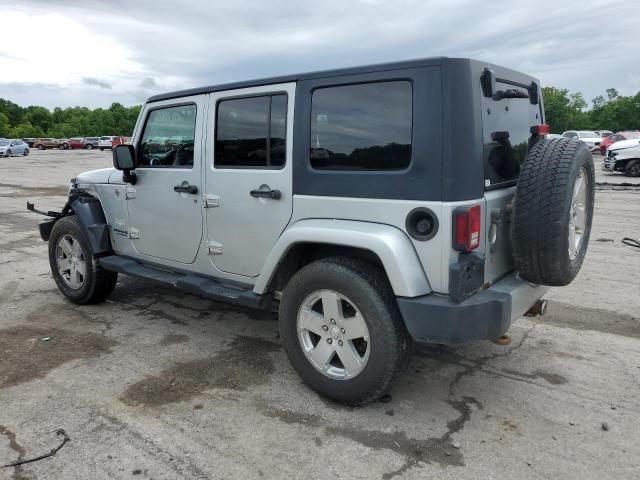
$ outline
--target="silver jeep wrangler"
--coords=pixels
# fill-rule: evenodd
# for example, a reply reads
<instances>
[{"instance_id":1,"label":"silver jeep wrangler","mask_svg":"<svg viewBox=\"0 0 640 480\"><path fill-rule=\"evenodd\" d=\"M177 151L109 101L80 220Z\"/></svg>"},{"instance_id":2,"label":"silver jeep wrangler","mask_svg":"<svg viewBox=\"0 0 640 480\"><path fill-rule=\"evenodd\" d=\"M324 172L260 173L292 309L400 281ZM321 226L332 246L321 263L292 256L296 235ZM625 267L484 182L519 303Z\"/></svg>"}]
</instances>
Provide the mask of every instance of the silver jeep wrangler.
<instances>
[{"instance_id":1,"label":"silver jeep wrangler","mask_svg":"<svg viewBox=\"0 0 640 480\"><path fill-rule=\"evenodd\" d=\"M118 273L151 279L209 298L260 309L279 307L279 329L289 359L303 381L324 396L351 405L361 405L384 395L407 361L412 342L451 344L502 337L514 320L527 312L541 313L546 286L569 284L580 269L587 248L594 202L594 169L590 151L581 143L567 139L548 140L539 81L521 73L469 59L436 58L280 77L180 91L151 97L142 109L130 144L115 147L112 168L83 173L72 180L67 206L40 223L41 236L49 243L50 266L61 293L77 304L101 302L114 290Z\"/></svg>"}]
</instances>

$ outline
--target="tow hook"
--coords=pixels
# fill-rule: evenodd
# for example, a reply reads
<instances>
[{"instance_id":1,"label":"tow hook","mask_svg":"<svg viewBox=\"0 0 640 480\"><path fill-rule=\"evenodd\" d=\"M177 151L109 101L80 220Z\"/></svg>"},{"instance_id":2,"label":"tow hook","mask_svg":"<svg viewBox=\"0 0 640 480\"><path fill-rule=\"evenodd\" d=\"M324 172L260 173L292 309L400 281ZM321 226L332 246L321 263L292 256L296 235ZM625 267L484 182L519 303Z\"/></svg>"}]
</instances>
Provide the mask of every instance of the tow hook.
<instances>
[{"instance_id":1,"label":"tow hook","mask_svg":"<svg viewBox=\"0 0 640 480\"><path fill-rule=\"evenodd\" d=\"M547 300L538 300L525 314L525 316L532 317L540 316L544 316L546 313L548 302Z\"/></svg>"}]
</instances>

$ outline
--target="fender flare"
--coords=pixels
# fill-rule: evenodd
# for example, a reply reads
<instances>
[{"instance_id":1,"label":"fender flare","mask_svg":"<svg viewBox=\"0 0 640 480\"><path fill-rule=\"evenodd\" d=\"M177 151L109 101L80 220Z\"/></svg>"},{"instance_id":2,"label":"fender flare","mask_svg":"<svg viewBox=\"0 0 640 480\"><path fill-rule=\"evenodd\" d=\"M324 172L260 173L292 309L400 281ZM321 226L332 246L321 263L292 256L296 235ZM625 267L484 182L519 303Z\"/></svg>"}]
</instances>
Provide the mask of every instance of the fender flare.
<instances>
[{"instance_id":1,"label":"fender flare","mask_svg":"<svg viewBox=\"0 0 640 480\"><path fill-rule=\"evenodd\" d=\"M112 251L109 229L102 207L98 199L91 196L75 196L70 199L68 204L70 208L75 214L79 222L85 231L93 252L94 256L110 252Z\"/></svg>"},{"instance_id":2,"label":"fender flare","mask_svg":"<svg viewBox=\"0 0 640 480\"><path fill-rule=\"evenodd\" d=\"M298 221L285 230L276 243L265 263L254 287L254 292L258 294L266 293L271 280L288 251L296 244L307 243L322 244L355 247L370 251L379 257L396 296L407 297L414 297L428 294L432 291L417 254L407 235L398 228L387 225L367 222L340 220L312 219Z\"/></svg>"}]
</instances>

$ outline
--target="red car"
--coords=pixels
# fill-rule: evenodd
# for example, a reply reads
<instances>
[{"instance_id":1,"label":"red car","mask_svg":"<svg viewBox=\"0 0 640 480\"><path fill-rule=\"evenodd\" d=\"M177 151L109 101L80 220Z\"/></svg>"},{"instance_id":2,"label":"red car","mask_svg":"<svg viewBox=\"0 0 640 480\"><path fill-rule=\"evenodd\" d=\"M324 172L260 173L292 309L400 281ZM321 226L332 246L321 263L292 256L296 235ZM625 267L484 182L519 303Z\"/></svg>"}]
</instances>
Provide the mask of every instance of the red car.
<instances>
[{"instance_id":1,"label":"red car","mask_svg":"<svg viewBox=\"0 0 640 480\"><path fill-rule=\"evenodd\" d=\"M618 141L632 139L640 139L640 131L621 131L607 137L602 140L599 146L601 154L605 156L606 149L614 143Z\"/></svg>"},{"instance_id":2,"label":"red car","mask_svg":"<svg viewBox=\"0 0 640 480\"><path fill-rule=\"evenodd\" d=\"M85 148L85 144L83 142L83 138L69 138L69 139L65 141L63 145L65 149L81 149Z\"/></svg>"},{"instance_id":3,"label":"red car","mask_svg":"<svg viewBox=\"0 0 640 480\"><path fill-rule=\"evenodd\" d=\"M127 143L130 140L126 137L120 136L122 137L114 137L112 140L112 148L118 145Z\"/></svg>"}]
</instances>

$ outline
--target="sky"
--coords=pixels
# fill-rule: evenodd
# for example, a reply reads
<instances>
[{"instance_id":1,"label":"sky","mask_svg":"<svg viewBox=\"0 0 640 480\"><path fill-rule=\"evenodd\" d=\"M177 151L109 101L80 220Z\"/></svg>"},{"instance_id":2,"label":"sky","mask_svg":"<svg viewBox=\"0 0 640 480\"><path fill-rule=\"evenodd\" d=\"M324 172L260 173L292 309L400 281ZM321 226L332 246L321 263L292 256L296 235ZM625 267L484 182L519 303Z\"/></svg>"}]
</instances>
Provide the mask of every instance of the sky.
<instances>
[{"instance_id":1,"label":"sky","mask_svg":"<svg viewBox=\"0 0 640 480\"><path fill-rule=\"evenodd\" d=\"M149 95L174 90L277 75L435 56L468 57L483 60L525 72L540 79L543 84L582 92L587 101L613 87L626 96L640 91L640 10L632 1L602 0L509 1L497 0L326 0L320 1L301 0L0 0L0 97L22 105L107 107L114 101L127 105L141 104Z\"/></svg>"}]
</instances>

